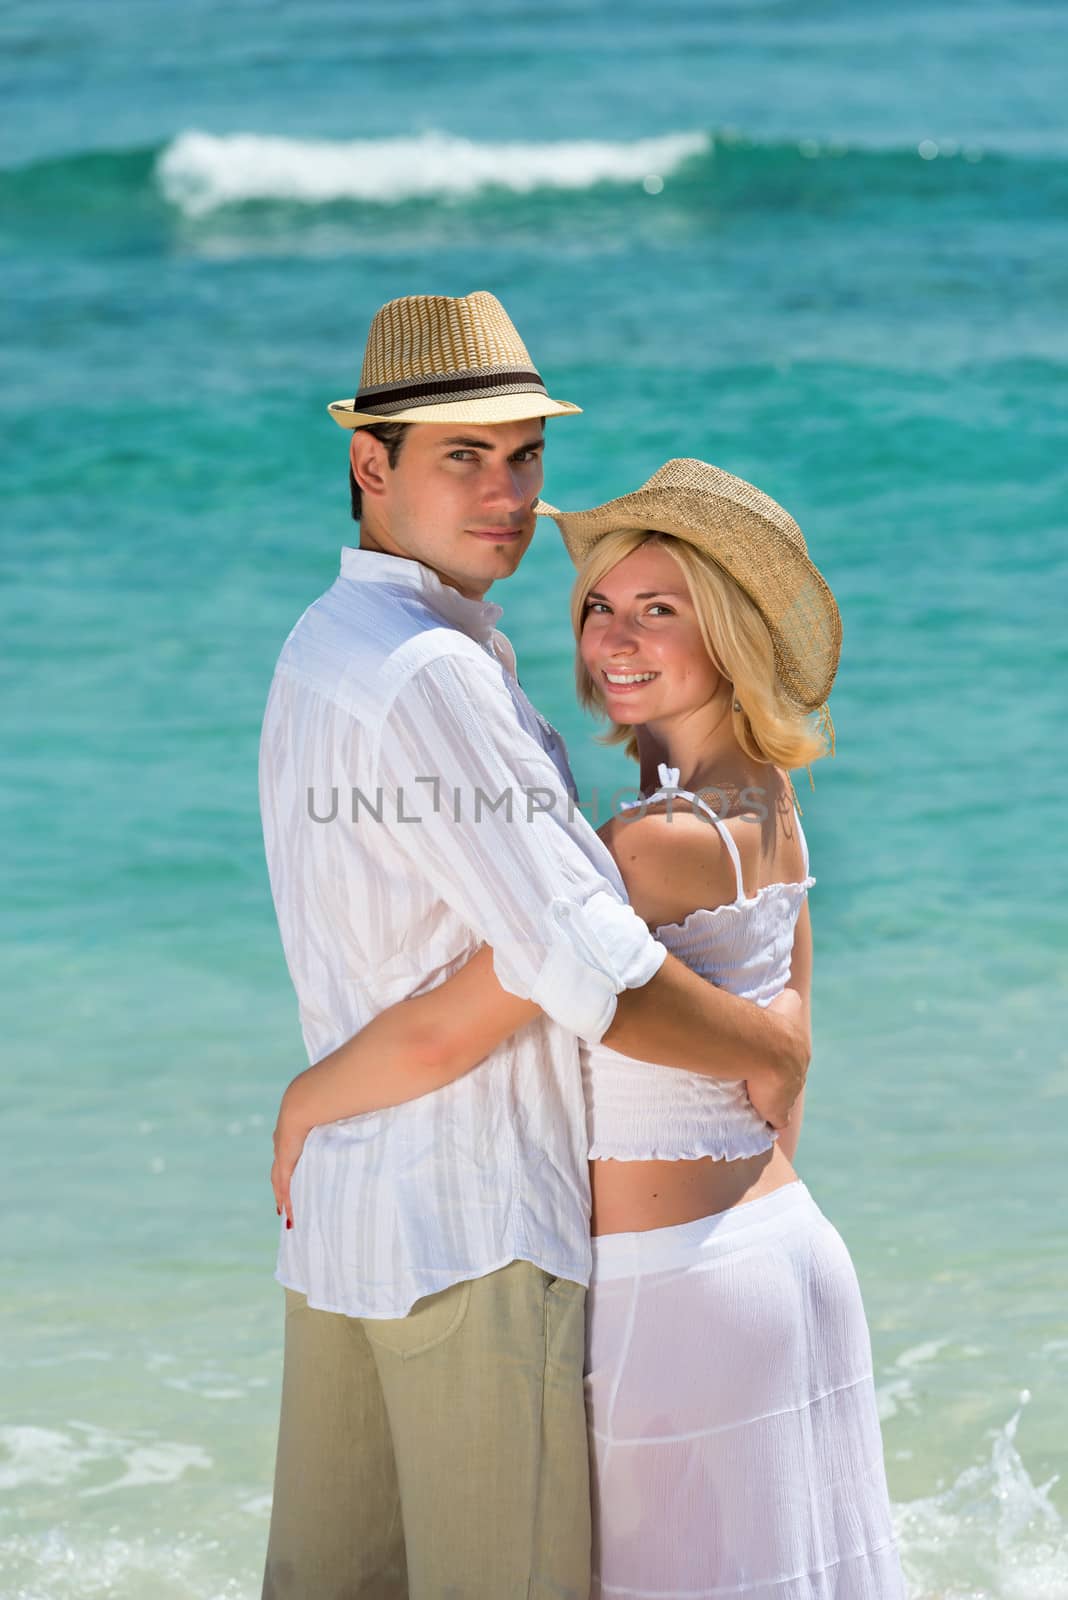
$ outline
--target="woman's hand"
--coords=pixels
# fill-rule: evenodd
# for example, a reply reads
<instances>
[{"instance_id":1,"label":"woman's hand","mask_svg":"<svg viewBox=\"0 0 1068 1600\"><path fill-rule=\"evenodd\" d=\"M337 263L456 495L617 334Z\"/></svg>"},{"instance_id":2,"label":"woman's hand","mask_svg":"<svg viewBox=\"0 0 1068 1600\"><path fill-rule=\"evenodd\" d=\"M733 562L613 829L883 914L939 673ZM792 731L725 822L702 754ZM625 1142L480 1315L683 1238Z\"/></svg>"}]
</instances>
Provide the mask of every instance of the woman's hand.
<instances>
[{"instance_id":1,"label":"woman's hand","mask_svg":"<svg viewBox=\"0 0 1068 1600\"><path fill-rule=\"evenodd\" d=\"M787 988L766 1007L766 1011L775 1015L784 1026L784 1045L782 1054L774 1069L750 1075L746 1082L747 1093L754 1108L774 1130L781 1132L787 1129L795 1105L802 1093L808 1068L811 1044L808 1032L806 1009L801 995L794 988Z\"/></svg>"},{"instance_id":2,"label":"woman's hand","mask_svg":"<svg viewBox=\"0 0 1068 1600\"><path fill-rule=\"evenodd\" d=\"M288 1093L282 1099L274 1132L274 1159L271 1171L271 1184L279 1216L285 1215L287 1229L293 1227L291 1192L292 1175L302 1152L310 1128L291 1111Z\"/></svg>"}]
</instances>

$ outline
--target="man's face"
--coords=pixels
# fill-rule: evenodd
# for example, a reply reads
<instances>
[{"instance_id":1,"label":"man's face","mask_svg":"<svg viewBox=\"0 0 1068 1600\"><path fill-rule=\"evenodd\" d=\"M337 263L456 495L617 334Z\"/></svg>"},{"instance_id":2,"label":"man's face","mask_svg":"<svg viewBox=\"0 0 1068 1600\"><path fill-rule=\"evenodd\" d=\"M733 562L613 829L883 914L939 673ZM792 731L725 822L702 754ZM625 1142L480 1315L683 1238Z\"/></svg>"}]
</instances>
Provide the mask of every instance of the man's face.
<instances>
[{"instance_id":1,"label":"man's face","mask_svg":"<svg viewBox=\"0 0 1068 1600\"><path fill-rule=\"evenodd\" d=\"M470 424L413 424L405 435L395 467L389 468L384 447L369 435L354 433L351 460L363 494L361 545L419 561L434 570L444 582L471 597L481 597L492 583L514 573L533 536L536 518L532 507L543 485L543 423L537 420L492 425Z\"/></svg>"}]
</instances>

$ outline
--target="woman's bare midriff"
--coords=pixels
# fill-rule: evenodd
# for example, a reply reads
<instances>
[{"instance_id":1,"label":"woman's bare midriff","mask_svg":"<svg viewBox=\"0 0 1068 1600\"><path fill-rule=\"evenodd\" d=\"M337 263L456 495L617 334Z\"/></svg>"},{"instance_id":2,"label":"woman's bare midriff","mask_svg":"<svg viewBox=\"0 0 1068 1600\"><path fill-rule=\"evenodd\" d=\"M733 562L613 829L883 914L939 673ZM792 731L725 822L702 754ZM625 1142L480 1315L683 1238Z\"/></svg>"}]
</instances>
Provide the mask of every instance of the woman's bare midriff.
<instances>
[{"instance_id":1,"label":"woman's bare midriff","mask_svg":"<svg viewBox=\"0 0 1068 1600\"><path fill-rule=\"evenodd\" d=\"M769 1194L797 1180L797 1173L777 1144L768 1151L750 1158L728 1161L711 1159L664 1161L639 1161L597 1160L590 1163L593 1208L591 1230L594 1235L642 1231L679 1225L735 1207Z\"/></svg>"}]
</instances>

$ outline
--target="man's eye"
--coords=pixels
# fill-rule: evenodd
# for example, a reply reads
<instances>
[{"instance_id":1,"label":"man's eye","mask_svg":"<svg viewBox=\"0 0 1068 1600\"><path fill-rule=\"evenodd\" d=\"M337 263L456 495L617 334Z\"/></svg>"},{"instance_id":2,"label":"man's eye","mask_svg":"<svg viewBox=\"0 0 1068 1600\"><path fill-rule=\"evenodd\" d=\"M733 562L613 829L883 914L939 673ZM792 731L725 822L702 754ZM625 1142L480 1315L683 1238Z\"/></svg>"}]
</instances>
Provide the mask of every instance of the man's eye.
<instances>
[{"instance_id":1,"label":"man's eye","mask_svg":"<svg viewBox=\"0 0 1068 1600\"><path fill-rule=\"evenodd\" d=\"M471 460L475 459L474 452L467 450L456 450L449 453L449 458L456 460Z\"/></svg>"}]
</instances>

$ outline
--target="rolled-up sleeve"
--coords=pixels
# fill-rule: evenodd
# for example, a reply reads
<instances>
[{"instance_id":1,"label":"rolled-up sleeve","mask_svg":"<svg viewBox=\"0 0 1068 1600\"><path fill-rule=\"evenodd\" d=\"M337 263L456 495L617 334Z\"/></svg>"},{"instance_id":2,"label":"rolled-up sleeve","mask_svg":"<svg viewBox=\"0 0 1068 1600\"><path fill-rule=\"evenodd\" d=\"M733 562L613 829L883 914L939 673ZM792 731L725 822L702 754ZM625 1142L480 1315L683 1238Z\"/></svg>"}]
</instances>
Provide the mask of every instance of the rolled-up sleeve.
<instances>
[{"instance_id":1,"label":"rolled-up sleeve","mask_svg":"<svg viewBox=\"0 0 1068 1600\"><path fill-rule=\"evenodd\" d=\"M496 976L507 991L535 1003L557 1022L590 1042L598 1042L612 1021L619 992L648 983L667 955L629 905L614 860L570 796L551 757L520 724L509 693L495 664L458 653L435 658L412 673L394 696L381 722L373 756L372 782L383 794L382 820L394 844L451 908L493 949Z\"/></svg>"}]
</instances>

